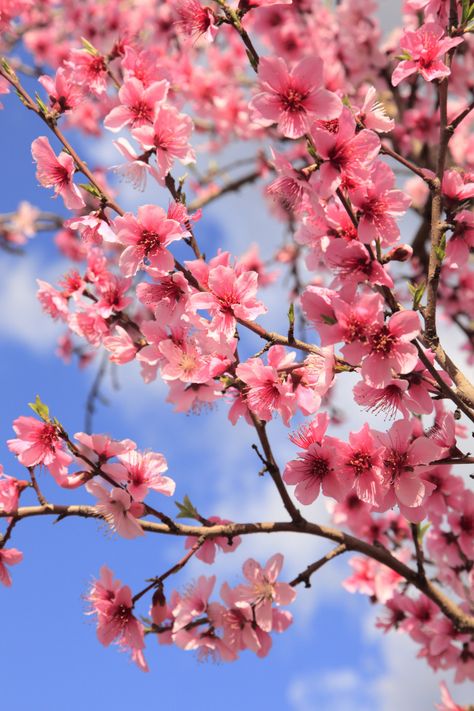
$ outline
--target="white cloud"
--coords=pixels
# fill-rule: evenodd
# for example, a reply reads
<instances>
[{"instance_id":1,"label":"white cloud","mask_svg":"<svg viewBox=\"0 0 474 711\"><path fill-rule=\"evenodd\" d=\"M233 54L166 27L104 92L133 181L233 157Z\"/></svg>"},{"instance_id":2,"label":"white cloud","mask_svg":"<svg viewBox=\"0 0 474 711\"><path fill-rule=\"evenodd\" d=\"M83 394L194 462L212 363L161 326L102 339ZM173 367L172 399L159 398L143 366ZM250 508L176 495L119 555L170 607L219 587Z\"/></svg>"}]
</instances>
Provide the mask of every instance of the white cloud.
<instances>
[{"instance_id":1,"label":"white cloud","mask_svg":"<svg viewBox=\"0 0 474 711\"><path fill-rule=\"evenodd\" d=\"M36 279L40 277L45 280L53 282L62 271L63 263L58 261L46 269L29 256L27 258L17 257L13 259L7 259L0 264L0 300L1 308L0 325L2 333L2 337L22 344L36 353L47 353L51 351L61 330L60 325L54 323L48 315L44 314L36 297L37 287Z\"/></svg>"}]
</instances>

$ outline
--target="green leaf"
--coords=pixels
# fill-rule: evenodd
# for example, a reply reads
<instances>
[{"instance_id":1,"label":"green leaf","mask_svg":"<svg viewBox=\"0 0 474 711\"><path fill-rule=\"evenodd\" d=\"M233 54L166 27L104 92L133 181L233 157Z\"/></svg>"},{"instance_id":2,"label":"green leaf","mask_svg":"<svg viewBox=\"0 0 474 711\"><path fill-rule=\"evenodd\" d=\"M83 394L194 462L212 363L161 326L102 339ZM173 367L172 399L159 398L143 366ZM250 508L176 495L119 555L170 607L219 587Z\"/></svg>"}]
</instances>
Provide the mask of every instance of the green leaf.
<instances>
[{"instance_id":1,"label":"green leaf","mask_svg":"<svg viewBox=\"0 0 474 711\"><path fill-rule=\"evenodd\" d=\"M90 183L82 183L78 185L90 194L99 199L103 198L101 193L95 186Z\"/></svg>"},{"instance_id":2,"label":"green leaf","mask_svg":"<svg viewBox=\"0 0 474 711\"><path fill-rule=\"evenodd\" d=\"M333 325L337 323L337 319L334 318L323 314L321 314L321 317L324 323L328 325Z\"/></svg>"},{"instance_id":3,"label":"green leaf","mask_svg":"<svg viewBox=\"0 0 474 711\"><path fill-rule=\"evenodd\" d=\"M94 56L98 56L99 54L98 50L86 39L81 37L81 41L84 49L90 54Z\"/></svg>"},{"instance_id":4,"label":"green leaf","mask_svg":"<svg viewBox=\"0 0 474 711\"><path fill-rule=\"evenodd\" d=\"M47 106L44 103L38 94L36 92L35 96L38 106L42 114L43 113L45 116L48 110Z\"/></svg>"},{"instance_id":5,"label":"green leaf","mask_svg":"<svg viewBox=\"0 0 474 711\"><path fill-rule=\"evenodd\" d=\"M38 394L36 397L35 403L28 403L29 406L43 421L48 422L50 421L50 417L49 410L48 406L43 403Z\"/></svg>"},{"instance_id":6,"label":"green leaf","mask_svg":"<svg viewBox=\"0 0 474 711\"><path fill-rule=\"evenodd\" d=\"M429 529L431 525L430 521L424 525L423 526L419 524L418 527L418 538L420 542L422 541L425 535Z\"/></svg>"},{"instance_id":7,"label":"green leaf","mask_svg":"<svg viewBox=\"0 0 474 711\"><path fill-rule=\"evenodd\" d=\"M422 282L418 284L409 283L408 288L413 298L413 310L417 310L420 304L426 288L426 282Z\"/></svg>"},{"instance_id":8,"label":"green leaf","mask_svg":"<svg viewBox=\"0 0 474 711\"><path fill-rule=\"evenodd\" d=\"M184 495L183 503L175 502L175 503L179 511L176 518L187 518L194 519L199 521L200 519L197 509L194 506L187 495Z\"/></svg>"},{"instance_id":9,"label":"green leaf","mask_svg":"<svg viewBox=\"0 0 474 711\"><path fill-rule=\"evenodd\" d=\"M289 324L290 326L294 326L295 320L295 314L294 305L295 304L291 303L288 312L288 318Z\"/></svg>"}]
</instances>

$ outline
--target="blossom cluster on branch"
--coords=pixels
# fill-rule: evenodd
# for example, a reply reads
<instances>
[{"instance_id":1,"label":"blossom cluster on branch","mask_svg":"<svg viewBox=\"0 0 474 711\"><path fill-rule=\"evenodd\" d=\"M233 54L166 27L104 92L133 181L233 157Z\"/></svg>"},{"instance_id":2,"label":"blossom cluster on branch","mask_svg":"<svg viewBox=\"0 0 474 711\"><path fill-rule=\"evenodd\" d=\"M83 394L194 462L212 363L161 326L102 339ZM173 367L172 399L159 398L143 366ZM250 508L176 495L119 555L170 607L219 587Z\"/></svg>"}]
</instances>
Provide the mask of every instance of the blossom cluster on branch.
<instances>
[{"instance_id":1,"label":"blossom cluster on branch","mask_svg":"<svg viewBox=\"0 0 474 711\"><path fill-rule=\"evenodd\" d=\"M234 522L200 513L186 497L178 506L181 516L198 522L188 527L154 507L156 495L175 495L164 454L138 451L136 443L90 432L70 436L39 398L32 407L37 417L18 416L8 446L26 470L25 479L0 474L0 516L7 525L0 542L0 581L12 584L7 566L21 562L22 553L8 544L16 525L28 516L76 516L103 518L118 536L129 538L155 533L186 537L182 559L135 594L105 566L87 594L101 644L128 649L139 668L146 669L145 636L231 662L246 648L263 657L269 652L272 632L283 632L293 619L286 607L320 567L348 551L356 551L346 589L366 595L381 606L378 627L406 631L432 669L454 670L456 681L474 680L474 497L465 468L474 462L467 443L474 421L474 387L464 370L474 359L474 271L469 260L474 243L474 39L474 4L469 0L404 0L403 27L382 40L372 0L341 0L332 8L321 0L216 0L207 7L196 0L103 2L0 0L1 47L0 93L14 93L38 120L38 134L31 147L38 182L64 205L68 216L42 212L27 203L0 217L0 246L13 252L27 251L27 239L39 231L54 231L57 248L74 264L57 285L38 279L38 298L46 314L65 326L58 353L67 363L76 355L81 366L91 365L102 352L105 365L138 362L144 385L158 378L167 386L167 400L177 412L197 413L204 407L220 406L234 425L241 417L258 435L257 456L277 490L288 515L287 522ZM193 557L212 565L217 552L232 553L244 536L272 530L317 535L338 545L289 583L277 582L284 559L278 552L263 566L251 558L242 567L246 583L220 587L220 601L209 600L217 579L203 576L184 593L168 590L167 580ZM288 230L288 241L265 261L256 245L240 255L215 245L210 255L203 254L200 222L208 204L253 183L261 185L262 201ZM338 436L337 385L347 379L357 409L384 415L377 430L366 423L345 437ZM262 327L260 317L271 311L264 292L284 271L291 281L287 327L282 334ZM71 129L92 136L109 135L117 152L117 165L89 165L77 151ZM35 472L45 468L61 489L84 488L89 504L58 506L44 499ZM156 186L159 204L142 204L133 212L121 207L110 171L139 191L148 182ZM292 428L293 458L280 468L273 453L268 425L275 417ZM320 496L326 497L336 529L307 520L304 509ZM462 334L466 356L460 365L446 347L443 322ZM251 156L220 168L218 162L231 144L248 145ZM149 597L148 624L137 617L136 603ZM20 499L32 488L39 505L23 506ZM443 710L459 708L443 686ZM408 213L418 221L414 236L407 237ZM28 65L16 52L20 42L31 60ZM205 155L214 161L203 170Z\"/></svg>"}]
</instances>

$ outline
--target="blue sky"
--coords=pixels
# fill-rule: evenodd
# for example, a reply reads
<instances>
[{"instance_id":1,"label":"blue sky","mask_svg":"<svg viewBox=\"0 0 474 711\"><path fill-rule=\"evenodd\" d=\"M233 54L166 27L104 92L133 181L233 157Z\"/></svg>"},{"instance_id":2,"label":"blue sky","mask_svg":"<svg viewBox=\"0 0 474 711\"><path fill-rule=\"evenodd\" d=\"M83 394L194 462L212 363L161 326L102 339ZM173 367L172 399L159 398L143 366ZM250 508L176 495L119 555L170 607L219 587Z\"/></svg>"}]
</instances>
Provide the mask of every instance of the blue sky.
<instances>
[{"instance_id":1,"label":"blue sky","mask_svg":"<svg viewBox=\"0 0 474 711\"><path fill-rule=\"evenodd\" d=\"M280 711L391 711L402 708L424 711L438 698L437 683L421 662L414 661L415 648L404 638L369 632L374 613L366 599L343 592L338 583L350 572L346 562L341 559L315 577L312 590L299 590L294 626L282 635L275 635L271 653L264 661L247 652L234 664L199 663L193 654L149 641L146 654L151 672L143 675L117 649L102 647L96 640L93 620L85 615L84 591L105 562L123 582L138 590L146 578L162 572L181 556L182 541L150 536L130 542L114 537L96 522L70 519L53 525L50 518L24 520L16 529L11 544L24 552L24 562L12 569L14 581L12 589L0 588L2 707L14 711L75 711L108 707L123 711L138 703L174 709L256 709L264 705ZM111 405L98 407L94 431L134 439L140 448L163 452L169 463L169 473L177 481L177 499L188 494L204 514L255 519L282 518L281 506L268 480L257 477L259 465L250 447L255 437L243 424L234 429L226 419L225 407L197 416L173 415L163 387L143 385L134 366L119 370L120 390L113 391L108 381L105 386ZM55 331L47 316L43 316L34 298L36 276L53 282L68 267L53 245L51 236L43 233L29 243L22 258L0 252L0 327L3 364L1 376L0 460L9 474L24 475L4 441L12 436L11 421L21 414L30 414L27 405L38 393L71 434L83 429L85 399L97 366L81 372L54 357ZM61 200L52 201L49 191L37 187L30 151L30 142L46 129L12 97L4 97L5 111L0 112L0 152L4 169L0 212L12 211L23 198L43 209L64 212ZM253 189L207 211L197 230L208 255L223 242L237 253L257 239L268 252L282 229L263 216ZM286 537L245 540L237 554L220 559L216 574L234 584L238 582L241 562L251 555L263 563L275 550L283 550L288 560L283 574L290 579L328 547L315 541ZM92 501L85 492L62 493L44 474L40 482L53 502ZM178 586L215 571L196 560L172 581ZM275 422L270 425L280 463L292 452L284 429ZM284 319L285 305L281 289L270 292L270 301ZM155 195L121 195L132 203L154 200ZM109 147L98 144L90 155L109 157ZM173 504L156 496L155 502L172 515ZM326 514L320 503L312 511L319 519Z\"/></svg>"}]
</instances>

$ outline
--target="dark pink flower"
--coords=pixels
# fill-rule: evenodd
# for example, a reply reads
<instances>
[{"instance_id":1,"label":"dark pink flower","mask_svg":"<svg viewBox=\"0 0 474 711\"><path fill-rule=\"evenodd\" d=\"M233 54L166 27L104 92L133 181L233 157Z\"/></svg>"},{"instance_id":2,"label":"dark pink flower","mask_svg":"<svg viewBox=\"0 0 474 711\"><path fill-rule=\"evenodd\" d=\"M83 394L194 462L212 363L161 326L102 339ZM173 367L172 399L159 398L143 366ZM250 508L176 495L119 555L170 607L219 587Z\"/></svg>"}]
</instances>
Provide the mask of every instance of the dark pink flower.
<instances>
[{"instance_id":1,"label":"dark pink flower","mask_svg":"<svg viewBox=\"0 0 474 711\"><path fill-rule=\"evenodd\" d=\"M261 57L258 72L260 83L260 92L252 100L250 105L255 122L267 126L277 123L281 132L288 138L298 138L308 131L312 120L316 119L325 120L335 119L341 113L342 103L337 95L324 89L323 72L323 65L320 57L312 56L303 59L290 70L283 59L279 57Z\"/></svg>"},{"instance_id":2,"label":"dark pink flower","mask_svg":"<svg viewBox=\"0 0 474 711\"><path fill-rule=\"evenodd\" d=\"M447 37L443 28L435 23L431 22L423 25L414 31L407 30L401 38L400 45L407 58L400 62L392 74L392 83L395 87L403 80L415 73L419 72L427 82L446 77L451 73L447 65L443 63L442 58L448 51L465 41L462 37Z\"/></svg>"},{"instance_id":3,"label":"dark pink flower","mask_svg":"<svg viewBox=\"0 0 474 711\"><path fill-rule=\"evenodd\" d=\"M61 152L58 157L54 153L46 137L42 136L34 140L31 147L32 155L37 164L37 171L36 176L40 183L45 187L54 188L55 194L63 197L65 205L68 209L80 209L86 205L79 189L73 182L73 177L75 170L75 166L73 158L65 152Z\"/></svg>"}]
</instances>

